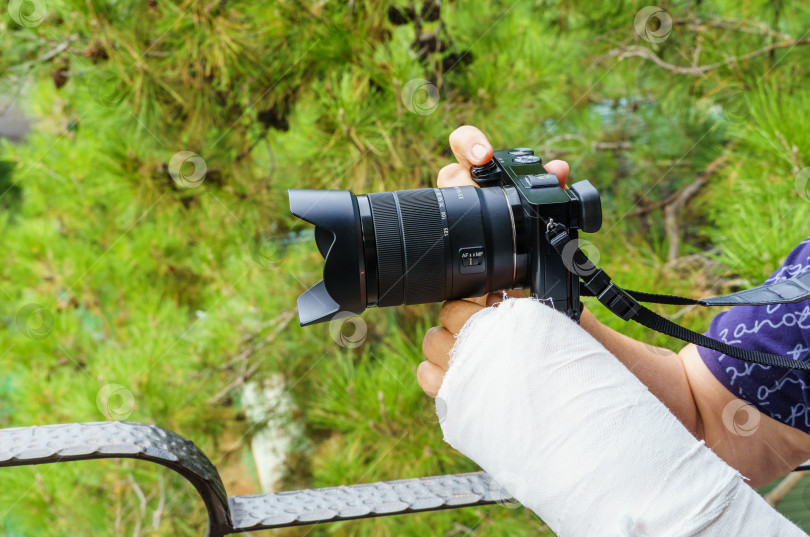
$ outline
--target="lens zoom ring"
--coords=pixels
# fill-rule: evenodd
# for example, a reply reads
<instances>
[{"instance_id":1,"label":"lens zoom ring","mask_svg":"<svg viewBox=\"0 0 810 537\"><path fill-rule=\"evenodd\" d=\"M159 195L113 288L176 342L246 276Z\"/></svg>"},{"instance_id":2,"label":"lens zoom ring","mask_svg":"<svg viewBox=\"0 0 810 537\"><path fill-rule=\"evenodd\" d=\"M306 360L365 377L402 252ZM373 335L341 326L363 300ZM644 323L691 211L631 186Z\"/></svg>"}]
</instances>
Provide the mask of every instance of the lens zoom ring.
<instances>
[{"instance_id":1,"label":"lens zoom ring","mask_svg":"<svg viewBox=\"0 0 810 537\"><path fill-rule=\"evenodd\" d=\"M378 305L382 307L401 305L404 300L404 292L405 280L403 276L403 252L398 214L393 192L367 194L371 207L377 246L377 255L379 286L379 296Z\"/></svg>"},{"instance_id":2,"label":"lens zoom ring","mask_svg":"<svg viewBox=\"0 0 810 537\"><path fill-rule=\"evenodd\" d=\"M406 275L405 304L416 304L440 301L445 298L445 264L444 227L434 189L420 189L396 192L400 205L405 242L405 258Z\"/></svg>"}]
</instances>

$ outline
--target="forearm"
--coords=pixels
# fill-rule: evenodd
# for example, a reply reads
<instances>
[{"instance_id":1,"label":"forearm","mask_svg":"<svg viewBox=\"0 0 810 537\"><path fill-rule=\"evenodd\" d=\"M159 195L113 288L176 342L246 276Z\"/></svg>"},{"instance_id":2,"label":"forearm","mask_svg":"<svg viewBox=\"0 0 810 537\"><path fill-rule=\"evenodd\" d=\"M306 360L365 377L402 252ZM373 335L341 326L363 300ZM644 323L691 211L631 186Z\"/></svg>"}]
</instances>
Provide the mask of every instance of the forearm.
<instances>
[{"instance_id":1,"label":"forearm","mask_svg":"<svg viewBox=\"0 0 810 537\"><path fill-rule=\"evenodd\" d=\"M766 537L807 536L774 510L729 467L701 442L697 441L644 385L596 341L561 313L530 300L508 300L497 308L484 308L468 322L454 346L454 362L447 371L437 397L437 410L446 441L474 460L512 495L535 512L561 537L594 535L634 537L657 535L715 537Z\"/></svg>"},{"instance_id":2,"label":"forearm","mask_svg":"<svg viewBox=\"0 0 810 537\"><path fill-rule=\"evenodd\" d=\"M624 364L679 420L689 431L699 439L704 438L700 417L684 365L678 354L668 350L640 342L613 330L598 321L586 308L581 317L580 325Z\"/></svg>"},{"instance_id":3,"label":"forearm","mask_svg":"<svg viewBox=\"0 0 810 537\"><path fill-rule=\"evenodd\" d=\"M719 456L749 479L752 486L761 486L785 474L810 457L810 436L798 430L758 413L756 430L744 435L735 434L735 429L724 422L723 411L738 399L720 383L703 363L695 346L686 346L679 354L634 340L607 327L585 309L580 324L627 367L678 419L697 439L702 440Z\"/></svg>"}]
</instances>

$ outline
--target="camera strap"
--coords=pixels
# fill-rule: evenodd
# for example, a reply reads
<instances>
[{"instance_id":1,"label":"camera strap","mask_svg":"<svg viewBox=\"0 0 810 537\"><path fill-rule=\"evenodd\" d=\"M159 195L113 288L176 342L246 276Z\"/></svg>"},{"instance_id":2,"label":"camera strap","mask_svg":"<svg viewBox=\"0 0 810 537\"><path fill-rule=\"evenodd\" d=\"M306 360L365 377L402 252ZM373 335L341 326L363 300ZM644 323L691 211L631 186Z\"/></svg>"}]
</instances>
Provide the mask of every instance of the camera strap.
<instances>
[{"instance_id":1,"label":"camera strap","mask_svg":"<svg viewBox=\"0 0 810 537\"><path fill-rule=\"evenodd\" d=\"M563 224L549 222L546 234L548 241L561 257L566 260L569 270L581 279L584 296L594 296L610 311L625 321L631 320L651 329L689 343L704 347L747 362L789 369L810 371L810 363L794 360L784 356L740 348L706 336L683 327L646 308L638 302L674 305L721 306L747 305L757 306L794 303L810 299L810 270L780 282L756 287L727 295L702 299L695 299L625 290L614 284L606 273L594 265L571 238Z\"/></svg>"}]
</instances>

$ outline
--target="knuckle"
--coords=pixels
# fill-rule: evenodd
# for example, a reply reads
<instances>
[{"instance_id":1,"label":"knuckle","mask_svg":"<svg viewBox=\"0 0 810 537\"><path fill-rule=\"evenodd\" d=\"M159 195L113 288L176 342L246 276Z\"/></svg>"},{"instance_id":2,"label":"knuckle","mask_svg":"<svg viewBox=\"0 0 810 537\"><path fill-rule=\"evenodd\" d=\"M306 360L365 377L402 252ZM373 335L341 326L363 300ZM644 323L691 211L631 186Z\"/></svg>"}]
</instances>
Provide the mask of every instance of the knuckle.
<instances>
[{"instance_id":1,"label":"knuckle","mask_svg":"<svg viewBox=\"0 0 810 537\"><path fill-rule=\"evenodd\" d=\"M424 355L428 357L431 344L431 340L435 335L435 329L438 327L431 327L426 333L423 339L422 344L422 350Z\"/></svg>"},{"instance_id":2,"label":"knuckle","mask_svg":"<svg viewBox=\"0 0 810 537\"><path fill-rule=\"evenodd\" d=\"M435 397L441 386L442 380L442 376L438 374L435 370L427 366L427 362L423 362L417 372L417 379L420 387L429 397Z\"/></svg>"},{"instance_id":3,"label":"knuckle","mask_svg":"<svg viewBox=\"0 0 810 537\"><path fill-rule=\"evenodd\" d=\"M439 326L434 326L429 329L426 334L426 340L428 337L431 338L438 336L440 332L444 331L443 327Z\"/></svg>"},{"instance_id":4,"label":"knuckle","mask_svg":"<svg viewBox=\"0 0 810 537\"><path fill-rule=\"evenodd\" d=\"M425 373L426 363L428 362L424 361L422 362L421 362L417 368L416 373L417 379L420 385L421 386L423 382Z\"/></svg>"},{"instance_id":5,"label":"knuckle","mask_svg":"<svg viewBox=\"0 0 810 537\"><path fill-rule=\"evenodd\" d=\"M439 321L442 325L446 325L449 318L453 315L455 307L455 301L446 301L442 306L439 313Z\"/></svg>"},{"instance_id":6,"label":"knuckle","mask_svg":"<svg viewBox=\"0 0 810 537\"><path fill-rule=\"evenodd\" d=\"M431 372L429 366L429 362L423 361L418 367L416 372L417 380L418 385L427 393L429 393L432 385L431 380Z\"/></svg>"},{"instance_id":7,"label":"knuckle","mask_svg":"<svg viewBox=\"0 0 810 537\"><path fill-rule=\"evenodd\" d=\"M486 141L486 137L481 130L471 125L463 125L452 132L449 139L451 147L456 150L461 150L470 147L475 143L481 143Z\"/></svg>"},{"instance_id":8,"label":"knuckle","mask_svg":"<svg viewBox=\"0 0 810 537\"><path fill-rule=\"evenodd\" d=\"M465 131L466 124L463 126L459 127L452 131L449 136L449 140L451 144L457 143L462 136Z\"/></svg>"},{"instance_id":9,"label":"knuckle","mask_svg":"<svg viewBox=\"0 0 810 537\"><path fill-rule=\"evenodd\" d=\"M481 131L473 126L469 125L464 125L454 130L450 135L451 144L454 142L462 142L468 139L472 135L474 135Z\"/></svg>"},{"instance_id":10,"label":"knuckle","mask_svg":"<svg viewBox=\"0 0 810 537\"><path fill-rule=\"evenodd\" d=\"M442 337L443 333L446 329L440 326L436 326L429 329L423 338L422 347L423 353L428 360L435 363L435 361L437 350L441 345Z\"/></svg>"},{"instance_id":11,"label":"knuckle","mask_svg":"<svg viewBox=\"0 0 810 537\"><path fill-rule=\"evenodd\" d=\"M463 300L452 300L444 303L444 304L440 310L439 317L441 324L446 326L445 320L453 319L460 315L463 315L465 311L469 308L472 303L468 303Z\"/></svg>"}]
</instances>

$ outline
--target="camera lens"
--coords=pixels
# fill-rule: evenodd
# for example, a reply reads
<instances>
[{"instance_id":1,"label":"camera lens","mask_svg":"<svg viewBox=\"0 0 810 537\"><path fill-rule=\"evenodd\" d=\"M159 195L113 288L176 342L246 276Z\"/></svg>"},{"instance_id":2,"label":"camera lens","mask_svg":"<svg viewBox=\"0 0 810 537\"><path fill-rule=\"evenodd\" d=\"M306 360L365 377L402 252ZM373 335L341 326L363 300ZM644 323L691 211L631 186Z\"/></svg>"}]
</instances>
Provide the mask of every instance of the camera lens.
<instances>
[{"instance_id":1,"label":"camera lens","mask_svg":"<svg viewBox=\"0 0 810 537\"><path fill-rule=\"evenodd\" d=\"M346 191L324 191L290 190L290 202L292 213L316 225L316 240L319 250L325 257L324 280L299 297L299 315L302 325L326 321L342 311L359 313L368 306L390 306L425 303L482 295L490 291L523 286L527 277L526 242L519 197L513 187L480 188L465 186L374 193L356 196Z\"/></svg>"},{"instance_id":2,"label":"camera lens","mask_svg":"<svg viewBox=\"0 0 810 537\"><path fill-rule=\"evenodd\" d=\"M407 191L375 193L360 197L357 203L369 203L371 211L376 239L376 260L379 282L377 303L367 305L389 306L430 302L445 295L446 276L445 271L444 224L441 217L437 195L431 188ZM374 262L367 257L370 266Z\"/></svg>"}]
</instances>

